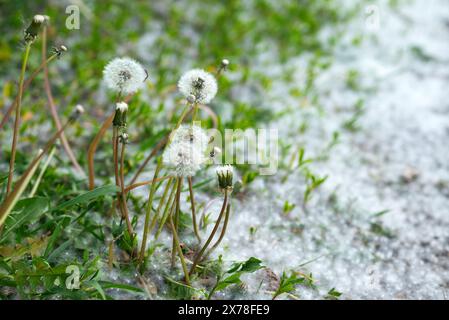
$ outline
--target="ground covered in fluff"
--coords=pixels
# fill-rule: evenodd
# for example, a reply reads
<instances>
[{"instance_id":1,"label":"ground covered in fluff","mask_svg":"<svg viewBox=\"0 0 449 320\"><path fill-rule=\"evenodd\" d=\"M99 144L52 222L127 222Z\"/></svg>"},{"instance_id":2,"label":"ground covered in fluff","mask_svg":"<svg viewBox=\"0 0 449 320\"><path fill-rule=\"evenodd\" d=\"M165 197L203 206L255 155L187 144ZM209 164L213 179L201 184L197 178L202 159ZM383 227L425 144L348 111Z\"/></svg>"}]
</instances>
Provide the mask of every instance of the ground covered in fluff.
<instances>
[{"instance_id":1,"label":"ground covered in fluff","mask_svg":"<svg viewBox=\"0 0 449 320\"><path fill-rule=\"evenodd\" d=\"M241 282L215 292L210 298L295 299L445 299L449 296L449 168L447 143L449 136L449 107L446 96L449 79L449 3L445 1L302 1L299 7L295 1L229 1L225 7L222 3L194 1L166 1L150 4L130 3L126 11L135 13L132 20L118 7L112 8L103 2L82 8L84 22L79 32L54 28L55 42L66 44L71 50L50 69L53 88L62 116L69 114L73 103L83 103L88 115L68 135L81 163L85 167L84 151L111 107L111 99L101 78L102 67L114 56L128 55L142 62L149 69L150 83L130 104L129 178L154 145L170 128L171 114L179 111L180 96L172 89L180 75L191 68L214 66L224 57L231 61L230 68L219 80L218 97L209 105L220 118L220 128L276 128L279 133L279 165L275 176L260 176L257 166L237 166L231 216L226 237L210 258L210 272L198 277L189 289L181 283L182 270L170 270L171 233L164 231L157 242L150 241L151 254L142 275L116 249L117 262L112 269L107 266L110 219L104 213L110 206L111 194L99 193L97 199L60 206L87 189L84 177L74 173L61 149L52 161L35 196L49 200L42 207L43 213L0 240L0 298L115 298L150 299L207 298L220 274L236 261L243 262L255 256L265 268L241 274ZM26 164L27 156L52 130L39 84L26 95L23 139L18 157L18 170ZM195 180L200 214L214 218L221 205L213 168L206 168ZM6 37L0 44L0 61L7 65L0 74L5 86L2 108L9 105L20 59L13 51L21 34ZM79 291L61 289L56 280L68 264L81 267L83 277ZM97 185L111 184L111 153L105 144L97 154ZM141 188L132 193L129 200L131 212L138 220L137 230L141 239L144 206L149 189ZM64 25L60 2L50 1L49 14L54 25ZM26 12L35 13L34 4L11 9L13 20ZM195 248L195 240L190 229L182 235L186 248ZM150 163L140 179L152 179L154 163ZM188 192L184 190L182 210L189 213ZM21 27L11 22L5 30L8 36ZM11 141L10 132L0 132L1 141ZM9 142L1 145L2 156L9 153ZM2 157L0 170L7 173L7 161ZM40 58L34 57L30 63L37 67Z\"/></svg>"}]
</instances>

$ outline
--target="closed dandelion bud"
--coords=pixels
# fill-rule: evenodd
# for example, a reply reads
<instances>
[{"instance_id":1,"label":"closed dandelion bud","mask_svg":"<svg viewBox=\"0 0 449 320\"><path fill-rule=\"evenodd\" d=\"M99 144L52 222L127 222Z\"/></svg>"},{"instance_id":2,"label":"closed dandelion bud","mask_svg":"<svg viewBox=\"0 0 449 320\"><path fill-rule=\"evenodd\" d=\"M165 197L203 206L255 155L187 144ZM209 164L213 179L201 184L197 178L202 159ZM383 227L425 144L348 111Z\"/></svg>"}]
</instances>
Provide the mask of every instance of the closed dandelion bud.
<instances>
[{"instance_id":1,"label":"closed dandelion bud","mask_svg":"<svg viewBox=\"0 0 449 320\"><path fill-rule=\"evenodd\" d=\"M219 187L222 189L232 189L233 185L233 167L230 165L225 165L217 168L216 171L218 178Z\"/></svg>"},{"instance_id":2,"label":"closed dandelion bud","mask_svg":"<svg viewBox=\"0 0 449 320\"><path fill-rule=\"evenodd\" d=\"M186 97L188 101L194 100L195 103L206 104L210 102L214 98L216 94L218 89L217 84L215 77L211 74L201 69L193 69L183 74L178 83L178 87L181 93Z\"/></svg>"},{"instance_id":3,"label":"closed dandelion bud","mask_svg":"<svg viewBox=\"0 0 449 320\"><path fill-rule=\"evenodd\" d=\"M80 115L84 113L84 107L82 105L78 104L79 105L76 105L72 114L70 117L70 121L71 119L72 121L77 119Z\"/></svg>"},{"instance_id":4,"label":"closed dandelion bud","mask_svg":"<svg viewBox=\"0 0 449 320\"><path fill-rule=\"evenodd\" d=\"M34 41L37 37L41 26L48 21L49 17L48 16L40 15L35 15L31 23L28 28L24 31L24 39L26 42L30 42Z\"/></svg>"},{"instance_id":5,"label":"closed dandelion bud","mask_svg":"<svg viewBox=\"0 0 449 320\"><path fill-rule=\"evenodd\" d=\"M124 102L120 102L116 104L116 110L115 115L113 121L113 125L117 127L126 127L126 116L128 108L128 104Z\"/></svg>"},{"instance_id":6,"label":"closed dandelion bud","mask_svg":"<svg viewBox=\"0 0 449 320\"><path fill-rule=\"evenodd\" d=\"M227 59L223 59L221 63L221 67L224 69L225 69L227 68L229 64L229 60Z\"/></svg>"}]
</instances>

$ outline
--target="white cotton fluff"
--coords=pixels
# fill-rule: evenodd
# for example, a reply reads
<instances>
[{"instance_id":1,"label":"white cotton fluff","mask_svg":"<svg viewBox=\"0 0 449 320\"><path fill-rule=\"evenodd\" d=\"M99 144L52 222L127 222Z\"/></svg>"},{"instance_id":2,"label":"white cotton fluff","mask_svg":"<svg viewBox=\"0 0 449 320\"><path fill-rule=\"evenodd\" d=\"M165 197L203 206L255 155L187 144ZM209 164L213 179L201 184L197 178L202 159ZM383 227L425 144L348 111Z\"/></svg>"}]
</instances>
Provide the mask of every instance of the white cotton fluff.
<instances>
[{"instance_id":1,"label":"white cotton fluff","mask_svg":"<svg viewBox=\"0 0 449 320\"><path fill-rule=\"evenodd\" d=\"M181 93L187 98L192 95L195 97L195 103L208 104L215 96L218 90L217 83L215 77L211 74L201 69L192 69L181 76L181 77L178 83L178 87Z\"/></svg>"},{"instance_id":2,"label":"white cotton fluff","mask_svg":"<svg viewBox=\"0 0 449 320\"><path fill-rule=\"evenodd\" d=\"M125 57L123 58L116 58L109 62L104 69L103 73L105 82L107 86L111 89L124 94L129 94L134 93L143 87L145 81L147 77L147 74L145 70L141 65L141 64L130 58Z\"/></svg>"},{"instance_id":3,"label":"white cotton fluff","mask_svg":"<svg viewBox=\"0 0 449 320\"><path fill-rule=\"evenodd\" d=\"M202 153L205 153L207 146L209 142L209 138L205 131L200 126L196 125L184 124L186 125L181 125L178 129L173 132L172 140L171 141L175 143L181 142L185 143L189 143L197 149Z\"/></svg>"},{"instance_id":4,"label":"white cotton fluff","mask_svg":"<svg viewBox=\"0 0 449 320\"><path fill-rule=\"evenodd\" d=\"M118 102L116 105L116 110L120 111L122 113L127 111L128 109L128 104L124 102Z\"/></svg>"},{"instance_id":5,"label":"white cotton fluff","mask_svg":"<svg viewBox=\"0 0 449 320\"><path fill-rule=\"evenodd\" d=\"M196 148L195 145L188 142L180 141L175 142L171 142L169 146L167 146L163 154L163 163L171 170L173 175L180 177L183 176L189 177L195 175L197 171L201 169L201 165L205 162L206 159L200 149Z\"/></svg>"}]
</instances>

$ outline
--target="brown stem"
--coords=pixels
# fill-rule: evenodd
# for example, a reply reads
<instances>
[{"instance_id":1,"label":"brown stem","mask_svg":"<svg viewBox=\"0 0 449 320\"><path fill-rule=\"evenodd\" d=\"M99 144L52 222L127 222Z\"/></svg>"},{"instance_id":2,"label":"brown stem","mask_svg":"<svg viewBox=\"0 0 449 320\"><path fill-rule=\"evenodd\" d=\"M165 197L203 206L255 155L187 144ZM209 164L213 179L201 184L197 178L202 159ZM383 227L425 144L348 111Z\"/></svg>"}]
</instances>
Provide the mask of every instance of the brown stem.
<instances>
[{"instance_id":1,"label":"brown stem","mask_svg":"<svg viewBox=\"0 0 449 320\"><path fill-rule=\"evenodd\" d=\"M125 193L127 193L132 190L146 185L152 184L153 182L156 183L162 181L166 179L171 178L171 176L163 176L165 177L158 178L154 180L145 181L137 183L130 185L125 188Z\"/></svg>"},{"instance_id":2,"label":"brown stem","mask_svg":"<svg viewBox=\"0 0 449 320\"><path fill-rule=\"evenodd\" d=\"M42 58L44 78L44 85L47 98L52 116L58 130L61 128L61 122L57 112L56 107L52 93L49 78L48 65L45 63L47 58L46 54L47 48L47 29L44 25L42 35ZM61 132L60 139L63 147L72 164L77 171L82 174L85 175L84 171L81 167L76 158L68 142L64 132Z\"/></svg>"},{"instance_id":3,"label":"brown stem","mask_svg":"<svg viewBox=\"0 0 449 320\"><path fill-rule=\"evenodd\" d=\"M228 196L228 192L226 188L225 191L223 203L219 216L211 233L209 237L204 245L200 251L195 257L194 261L189 273L190 275L194 272L197 265L201 260L201 258L203 254L206 250L215 235L217 231L221 221L227 205Z\"/></svg>"},{"instance_id":4,"label":"brown stem","mask_svg":"<svg viewBox=\"0 0 449 320\"><path fill-rule=\"evenodd\" d=\"M201 237L200 237L198 228L197 223L196 215L195 204L193 188L192 177L189 176L187 179L188 179L189 191L191 204L192 218L195 236L196 236L199 242L200 244L201 242Z\"/></svg>"},{"instance_id":5,"label":"brown stem","mask_svg":"<svg viewBox=\"0 0 449 320\"><path fill-rule=\"evenodd\" d=\"M124 188L124 165L125 151L126 145L125 141L122 141L121 145L120 162L120 169L119 176L121 192L120 193L121 199L120 203L122 211L122 215L124 216L127 225L128 231L131 237L135 234L134 233L133 229L129 215L129 212L127 207L126 194ZM118 145L116 145L117 149Z\"/></svg>"},{"instance_id":6,"label":"brown stem","mask_svg":"<svg viewBox=\"0 0 449 320\"><path fill-rule=\"evenodd\" d=\"M107 130L112 124L114 118L115 112L113 112L104 122L101 127L94 139L92 141L88 149L87 157L88 159L88 165L89 185L89 189L92 190L95 188L94 175L94 156L100 140L105 134Z\"/></svg>"},{"instance_id":7,"label":"brown stem","mask_svg":"<svg viewBox=\"0 0 449 320\"><path fill-rule=\"evenodd\" d=\"M229 219L230 211L230 203L228 203L226 210L225 218L222 229L221 233L218 240L216 242L205 255L206 258L217 248L223 239L226 232L227 227Z\"/></svg>"},{"instance_id":8,"label":"brown stem","mask_svg":"<svg viewBox=\"0 0 449 320\"><path fill-rule=\"evenodd\" d=\"M16 106L15 120L14 124L12 145L11 148L11 155L9 167L6 196L8 195L11 190L13 179L16 151L17 143L19 136L19 131L21 116L21 107L22 99L24 84L24 79L26 68L31 47L31 42L27 42L24 56L20 76L19 81L18 98Z\"/></svg>"}]
</instances>

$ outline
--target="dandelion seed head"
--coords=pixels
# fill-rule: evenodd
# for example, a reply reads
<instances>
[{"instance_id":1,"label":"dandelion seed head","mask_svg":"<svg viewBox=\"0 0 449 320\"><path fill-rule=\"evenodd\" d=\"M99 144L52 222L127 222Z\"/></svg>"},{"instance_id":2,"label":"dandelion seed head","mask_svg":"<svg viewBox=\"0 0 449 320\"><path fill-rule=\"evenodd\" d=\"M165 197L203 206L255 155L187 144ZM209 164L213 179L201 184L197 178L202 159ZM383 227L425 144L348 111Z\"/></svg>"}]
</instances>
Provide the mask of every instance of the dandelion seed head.
<instances>
[{"instance_id":1,"label":"dandelion seed head","mask_svg":"<svg viewBox=\"0 0 449 320\"><path fill-rule=\"evenodd\" d=\"M209 138L205 131L199 125L195 125L185 124L187 125L182 125L177 129L173 133L172 142L179 143L177 142L183 143L187 143L191 144L194 148L198 149L201 153L205 153L209 140Z\"/></svg>"},{"instance_id":2,"label":"dandelion seed head","mask_svg":"<svg viewBox=\"0 0 449 320\"><path fill-rule=\"evenodd\" d=\"M217 84L215 77L211 74L201 69L192 69L181 76L181 77L178 83L178 87L181 93L188 99L191 94L195 97L195 102L205 104L210 102L214 98L216 94L218 89Z\"/></svg>"},{"instance_id":3,"label":"dandelion seed head","mask_svg":"<svg viewBox=\"0 0 449 320\"><path fill-rule=\"evenodd\" d=\"M163 163L171 170L172 174L179 177L184 176L190 177L195 175L197 171L201 169L202 164L205 162L205 158L202 152L193 145L187 142L181 141L173 141L165 150L163 154Z\"/></svg>"},{"instance_id":4,"label":"dandelion seed head","mask_svg":"<svg viewBox=\"0 0 449 320\"><path fill-rule=\"evenodd\" d=\"M110 89L127 94L135 93L137 91L142 88L147 77L147 74L145 70L141 65L141 64L132 59L126 57L124 58L116 58L109 62L104 69L103 73L105 82Z\"/></svg>"}]
</instances>

